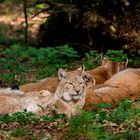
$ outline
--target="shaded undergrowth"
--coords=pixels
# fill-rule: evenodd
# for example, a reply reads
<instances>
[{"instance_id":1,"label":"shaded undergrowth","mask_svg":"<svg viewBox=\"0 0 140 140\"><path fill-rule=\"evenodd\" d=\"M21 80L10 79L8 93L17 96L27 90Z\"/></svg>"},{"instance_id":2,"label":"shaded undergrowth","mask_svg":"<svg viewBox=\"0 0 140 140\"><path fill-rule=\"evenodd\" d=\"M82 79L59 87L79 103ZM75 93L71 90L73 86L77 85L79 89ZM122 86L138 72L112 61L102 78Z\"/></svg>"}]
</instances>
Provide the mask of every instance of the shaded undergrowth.
<instances>
[{"instance_id":1,"label":"shaded undergrowth","mask_svg":"<svg viewBox=\"0 0 140 140\"><path fill-rule=\"evenodd\" d=\"M140 109L136 108L135 105L128 100L127 99L123 102L119 103L117 108L115 109L111 109L111 106L108 104L101 103L95 106L99 109L96 111L87 111L83 109L81 109L81 111L80 115L74 116L70 118L69 118L62 114L53 114L50 116L37 116L33 113L24 111L25 112L19 112L15 113L12 115L0 115L0 125L1 137L4 139L11 139L11 140L17 137L21 137L27 139L36 140L41 139L39 140L50 139L61 139L61 140L65 139L78 140L76 139L93 140L100 140L104 139L106 140L125 139L138 140L140 137Z\"/></svg>"},{"instance_id":2,"label":"shaded undergrowth","mask_svg":"<svg viewBox=\"0 0 140 140\"><path fill-rule=\"evenodd\" d=\"M2 86L6 87L14 85L15 83L20 85L26 83L32 82L36 82L41 79L52 76L56 76L57 72L60 67L63 68L71 70L71 69L75 69L83 65L84 64L87 70L88 69L95 68L101 64L101 58L99 53L95 50L89 51L91 52L85 53L85 58L81 58L75 50L70 46L66 44L61 46L42 48L36 48L31 46L16 44L14 44L10 46L3 49L4 50L0 52L0 84L1 88ZM123 50L108 50L106 54L105 54L110 60L115 61L123 61L128 58L127 54L124 53ZM129 59L129 64L132 65L132 63L136 65L138 65L140 61L140 58L134 58L136 57Z\"/></svg>"}]
</instances>

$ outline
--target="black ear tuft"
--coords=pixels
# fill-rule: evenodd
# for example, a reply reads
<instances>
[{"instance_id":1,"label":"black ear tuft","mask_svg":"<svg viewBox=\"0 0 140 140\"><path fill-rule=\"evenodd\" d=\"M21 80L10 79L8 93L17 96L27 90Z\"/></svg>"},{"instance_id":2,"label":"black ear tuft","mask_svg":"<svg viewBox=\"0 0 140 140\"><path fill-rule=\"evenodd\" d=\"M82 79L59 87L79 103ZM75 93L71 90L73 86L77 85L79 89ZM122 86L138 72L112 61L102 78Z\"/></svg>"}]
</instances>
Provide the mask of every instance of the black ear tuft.
<instances>
[{"instance_id":1,"label":"black ear tuft","mask_svg":"<svg viewBox=\"0 0 140 140\"><path fill-rule=\"evenodd\" d=\"M76 70L78 70L82 71L83 74L85 70L85 66L83 65Z\"/></svg>"},{"instance_id":2,"label":"black ear tuft","mask_svg":"<svg viewBox=\"0 0 140 140\"><path fill-rule=\"evenodd\" d=\"M129 60L127 58L126 60L121 63L123 64L125 68L127 67L128 63Z\"/></svg>"},{"instance_id":3,"label":"black ear tuft","mask_svg":"<svg viewBox=\"0 0 140 140\"><path fill-rule=\"evenodd\" d=\"M102 52L100 55L101 62L103 60L105 56L104 55Z\"/></svg>"},{"instance_id":4,"label":"black ear tuft","mask_svg":"<svg viewBox=\"0 0 140 140\"><path fill-rule=\"evenodd\" d=\"M104 56L102 60L110 60L108 58Z\"/></svg>"}]
</instances>

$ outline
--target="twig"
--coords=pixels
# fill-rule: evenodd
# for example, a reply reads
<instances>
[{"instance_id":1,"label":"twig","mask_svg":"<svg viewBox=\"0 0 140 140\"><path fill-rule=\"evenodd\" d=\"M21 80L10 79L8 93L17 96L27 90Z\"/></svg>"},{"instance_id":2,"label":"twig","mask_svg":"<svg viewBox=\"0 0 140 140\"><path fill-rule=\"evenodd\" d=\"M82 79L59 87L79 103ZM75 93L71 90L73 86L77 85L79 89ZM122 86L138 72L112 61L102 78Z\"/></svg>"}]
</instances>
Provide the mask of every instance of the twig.
<instances>
[{"instance_id":1,"label":"twig","mask_svg":"<svg viewBox=\"0 0 140 140\"><path fill-rule=\"evenodd\" d=\"M73 45L77 45L81 46L90 50L92 50L92 48L90 46L79 43L75 42L71 42L59 40L55 40L53 41L58 42L67 43Z\"/></svg>"},{"instance_id":2,"label":"twig","mask_svg":"<svg viewBox=\"0 0 140 140\"><path fill-rule=\"evenodd\" d=\"M24 0L23 7L25 20L25 34L24 32L25 38L25 43L29 42L28 41L28 21L27 8L27 0Z\"/></svg>"}]
</instances>

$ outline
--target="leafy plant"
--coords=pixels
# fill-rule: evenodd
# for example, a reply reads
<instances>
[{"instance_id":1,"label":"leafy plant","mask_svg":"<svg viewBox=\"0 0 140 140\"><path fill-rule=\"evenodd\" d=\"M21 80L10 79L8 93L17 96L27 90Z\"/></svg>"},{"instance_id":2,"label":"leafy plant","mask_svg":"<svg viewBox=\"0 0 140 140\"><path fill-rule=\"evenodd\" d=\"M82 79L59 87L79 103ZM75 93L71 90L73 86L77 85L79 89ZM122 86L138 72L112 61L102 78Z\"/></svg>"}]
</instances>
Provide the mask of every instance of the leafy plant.
<instances>
[{"instance_id":1,"label":"leafy plant","mask_svg":"<svg viewBox=\"0 0 140 140\"><path fill-rule=\"evenodd\" d=\"M103 128L100 124L97 124L95 119L96 117L96 112L92 111L88 111L82 110L81 114L77 116L71 117L69 121L69 128L67 134L67 139L75 139L73 140L80 139L92 139L94 137L96 139L105 137L104 136L103 131L102 127Z\"/></svg>"},{"instance_id":2,"label":"leafy plant","mask_svg":"<svg viewBox=\"0 0 140 140\"><path fill-rule=\"evenodd\" d=\"M47 129L51 135L55 134L60 132L60 130L63 131L62 135L59 139L74 139L72 140L81 139L87 139L92 140L93 138L96 139L113 139L113 140L122 138L125 139L131 139L133 140L139 138L139 133L140 109L136 108L134 104L127 99L123 102L120 102L117 108L116 109L112 109L110 105L108 104L101 103L95 106L98 108L97 111L89 111L82 109L80 109L81 113L79 115L73 116L69 118L62 114L54 114L51 116L37 116L30 112L25 112L27 111L14 113L13 115L0 115L0 130L3 132L8 129L10 133L9 132L9 137L12 136L16 136L14 137L20 136L22 137L35 139L35 137L39 139L43 138L44 135L39 135L40 131L41 133L41 128L44 129L44 127L47 134ZM9 127L13 125L16 126L14 129ZM32 131L32 128L36 130L37 132Z\"/></svg>"},{"instance_id":3,"label":"leafy plant","mask_svg":"<svg viewBox=\"0 0 140 140\"><path fill-rule=\"evenodd\" d=\"M1 52L0 57L1 57L0 62L0 67L3 69L4 73L0 75L0 79L2 79L2 85L12 85L7 81L16 81L20 83L37 81L36 80L36 78L39 79L53 75L55 75L59 67L68 68L71 62L72 63L78 56L77 52L72 49L74 48L72 48L67 45L59 46L52 48L50 47L46 48L42 48L38 49L30 46L24 46L19 44L15 44L13 45ZM30 81L27 80L29 79ZM26 78L26 82L25 80Z\"/></svg>"},{"instance_id":4,"label":"leafy plant","mask_svg":"<svg viewBox=\"0 0 140 140\"><path fill-rule=\"evenodd\" d=\"M120 62L124 61L124 60L128 59L127 53L126 55L123 51L124 50L108 50L105 55L106 56L111 60L113 61Z\"/></svg>"},{"instance_id":5,"label":"leafy plant","mask_svg":"<svg viewBox=\"0 0 140 140\"><path fill-rule=\"evenodd\" d=\"M97 53L99 52L95 50L91 50L93 51L89 51L89 53L85 53L85 57L83 61L84 61L86 68L89 69L94 68L100 65L101 63L101 54ZM128 59L127 53L126 55L123 51L124 50L108 50L105 55L108 59L113 61L120 62L124 61L124 60Z\"/></svg>"},{"instance_id":6,"label":"leafy plant","mask_svg":"<svg viewBox=\"0 0 140 140\"><path fill-rule=\"evenodd\" d=\"M132 56L129 60L129 66L132 67L136 67L137 68L138 67L139 69L140 63L140 57L138 56Z\"/></svg>"},{"instance_id":7,"label":"leafy plant","mask_svg":"<svg viewBox=\"0 0 140 140\"><path fill-rule=\"evenodd\" d=\"M97 107L97 111L90 111L82 110L80 115L76 116L70 118L69 123L69 127L67 133L65 134L67 139L75 139L82 138L92 140L94 136L94 139L117 139L121 138L128 139L135 139L139 137L138 126L139 128L140 114L140 110L133 105L127 98L124 102L120 102L117 108L115 109L111 109L111 105L102 103L94 105L95 106ZM121 130L119 132L118 129L120 129ZM122 128L123 131L121 131Z\"/></svg>"},{"instance_id":8,"label":"leafy plant","mask_svg":"<svg viewBox=\"0 0 140 140\"><path fill-rule=\"evenodd\" d=\"M31 134L29 133L30 131L26 128L19 128L19 129L12 131L10 134L13 136L19 137L20 136L26 136L27 138L27 135Z\"/></svg>"},{"instance_id":9,"label":"leafy plant","mask_svg":"<svg viewBox=\"0 0 140 140\"><path fill-rule=\"evenodd\" d=\"M101 62L101 55L99 54L98 53L96 50L91 50L93 51L89 51L89 53L85 53L85 55L84 62L85 60L84 64L85 62L85 67L88 69L94 68L98 66L99 66L99 65Z\"/></svg>"}]
</instances>

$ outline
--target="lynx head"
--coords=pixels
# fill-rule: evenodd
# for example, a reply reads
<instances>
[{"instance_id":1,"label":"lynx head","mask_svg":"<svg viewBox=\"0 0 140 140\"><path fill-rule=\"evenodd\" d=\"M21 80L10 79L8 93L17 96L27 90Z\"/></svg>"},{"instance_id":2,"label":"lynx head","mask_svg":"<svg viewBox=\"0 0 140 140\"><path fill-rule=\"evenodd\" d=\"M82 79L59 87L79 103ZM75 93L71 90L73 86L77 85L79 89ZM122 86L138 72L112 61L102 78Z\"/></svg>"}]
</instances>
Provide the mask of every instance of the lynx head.
<instances>
[{"instance_id":1,"label":"lynx head","mask_svg":"<svg viewBox=\"0 0 140 140\"><path fill-rule=\"evenodd\" d=\"M58 72L58 75L60 82L55 93L55 97L56 97L68 103L68 102L72 102L76 103L80 101L84 102L85 100L85 90L87 86L88 86L90 82L91 83L94 85L95 84L95 80L89 75L85 73L84 72L84 68L83 66L78 69L73 71L67 72L64 70L60 68Z\"/></svg>"},{"instance_id":2,"label":"lynx head","mask_svg":"<svg viewBox=\"0 0 140 140\"><path fill-rule=\"evenodd\" d=\"M106 67L110 67L114 72L118 72L126 68L128 63L128 59L125 60L127 61L119 62L115 62L110 60L105 57L103 57L101 66Z\"/></svg>"}]
</instances>

